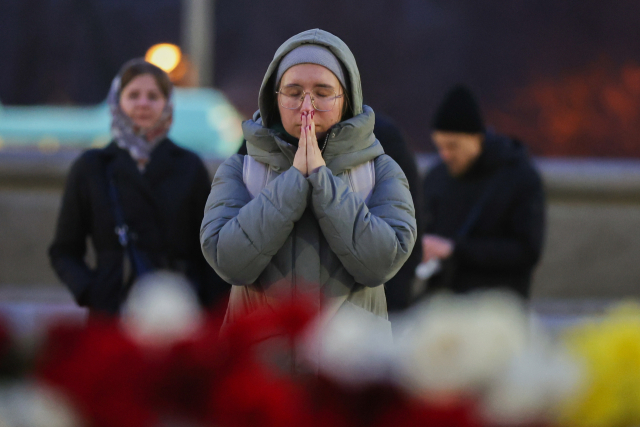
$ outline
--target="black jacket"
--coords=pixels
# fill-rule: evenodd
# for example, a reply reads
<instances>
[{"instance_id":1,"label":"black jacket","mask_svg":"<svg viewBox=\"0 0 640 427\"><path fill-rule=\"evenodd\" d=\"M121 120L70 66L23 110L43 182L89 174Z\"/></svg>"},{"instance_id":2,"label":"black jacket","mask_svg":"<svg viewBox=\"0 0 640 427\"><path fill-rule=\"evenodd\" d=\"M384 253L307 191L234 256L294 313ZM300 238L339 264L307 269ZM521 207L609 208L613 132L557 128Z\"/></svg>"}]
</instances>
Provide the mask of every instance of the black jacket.
<instances>
[{"instance_id":1,"label":"black jacket","mask_svg":"<svg viewBox=\"0 0 640 427\"><path fill-rule=\"evenodd\" d=\"M543 244L545 216L545 199L541 178L531 163L522 144L515 140L488 133L480 157L462 177L452 177L443 163L438 163L427 175L423 183L425 233L438 235L456 240L453 256L444 263L443 271L429 280L429 288L447 288L455 292L462 292L483 288L507 287L526 297L529 295L531 274L540 257ZM458 236L459 232L474 207L482 196L487 198L476 220L466 235Z\"/></svg>"},{"instance_id":2,"label":"black jacket","mask_svg":"<svg viewBox=\"0 0 640 427\"><path fill-rule=\"evenodd\" d=\"M126 223L138 250L150 259L155 267L173 270L185 274L196 288L201 301L206 306L225 296L229 286L218 278L206 262L200 250L199 232L205 204L210 190L210 181L207 170L197 155L176 145L166 138L154 150L144 172L140 173L134 161L126 150L121 149L113 142L103 149L93 149L82 154L73 164L68 175L54 240L49 250L50 260L58 276L70 289L79 305L103 312L116 313L124 299L129 283L123 284L124 251L120 245L114 230L116 226L114 211L108 191L107 165L111 164L115 181ZM87 236L95 250L95 267L91 267L85 262Z\"/></svg>"},{"instance_id":3,"label":"black jacket","mask_svg":"<svg viewBox=\"0 0 640 427\"><path fill-rule=\"evenodd\" d=\"M376 118L374 126L374 134L381 144L386 154L396 161L406 175L415 207L418 237L422 235L423 222L420 213L422 209L420 179L414 154L409 147L402 132L392 119L382 114L376 113ZM412 301L412 286L415 269L422 259L422 248L418 240L409 258L394 277L385 284L385 289L388 311L395 311L406 309Z\"/></svg>"}]
</instances>

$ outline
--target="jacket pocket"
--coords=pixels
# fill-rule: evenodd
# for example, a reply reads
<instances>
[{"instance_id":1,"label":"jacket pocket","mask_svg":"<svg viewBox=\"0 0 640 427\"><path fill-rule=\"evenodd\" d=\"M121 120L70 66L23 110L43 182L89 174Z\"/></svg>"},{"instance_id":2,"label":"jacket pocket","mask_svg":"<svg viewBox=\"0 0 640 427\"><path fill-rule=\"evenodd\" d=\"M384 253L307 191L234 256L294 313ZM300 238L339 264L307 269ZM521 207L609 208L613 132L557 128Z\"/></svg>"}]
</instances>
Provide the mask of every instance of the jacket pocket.
<instances>
[{"instance_id":1,"label":"jacket pocket","mask_svg":"<svg viewBox=\"0 0 640 427\"><path fill-rule=\"evenodd\" d=\"M117 314L123 299L123 262L124 252L117 250L112 251L105 251L98 254L97 266L95 274L95 281L87 290L87 304L91 309L106 312L112 314Z\"/></svg>"}]
</instances>

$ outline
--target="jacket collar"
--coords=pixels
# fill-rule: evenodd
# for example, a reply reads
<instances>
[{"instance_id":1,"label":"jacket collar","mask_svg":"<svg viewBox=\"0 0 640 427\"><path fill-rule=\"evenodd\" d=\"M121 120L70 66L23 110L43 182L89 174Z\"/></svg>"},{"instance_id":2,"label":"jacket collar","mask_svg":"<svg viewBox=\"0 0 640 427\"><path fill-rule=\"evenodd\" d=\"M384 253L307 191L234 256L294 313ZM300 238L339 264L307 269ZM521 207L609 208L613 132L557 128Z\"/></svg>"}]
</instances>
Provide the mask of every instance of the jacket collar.
<instances>
[{"instance_id":1,"label":"jacket collar","mask_svg":"<svg viewBox=\"0 0 640 427\"><path fill-rule=\"evenodd\" d=\"M121 148L113 141L101 151L105 161L113 164L113 172L116 182L124 182L137 188L149 202L154 203L154 198L152 190L153 184L160 181L167 176L172 174L174 166L173 158L178 152L178 148L170 139L164 138L151 153L150 159L144 171L140 172L134 160L128 152L128 151Z\"/></svg>"},{"instance_id":2,"label":"jacket collar","mask_svg":"<svg viewBox=\"0 0 640 427\"><path fill-rule=\"evenodd\" d=\"M154 175L156 169L163 170L173 165L172 159L180 150L168 137L159 142L155 149L151 153L151 157L143 174L149 174L149 171L153 171ZM125 158L127 157L135 167L135 162L125 149L120 148L114 140L101 151L101 155L107 160L113 160L121 157ZM121 162L123 159L119 159Z\"/></svg>"},{"instance_id":3,"label":"jacket collar","mask_svg":"<svg viewBox=\"0 0 640 427\"><path fill-rule=\"evenodd\" d=\"M318 141L321 149L324 145L323 156L328 167L334 175L340 174L346 170L373 159L385 152L373 133L375 115L371 107L365 106L363 113L339 123L332 127L328 133L325 141ZM255 113L254 119L243 122L243 128L244 136L247 141L247 153L257 160L270 165L277 171L285 171L292 166L297 147L286 142L276 130L263 127L259 113Z\"/></svg>"}]
</instances>

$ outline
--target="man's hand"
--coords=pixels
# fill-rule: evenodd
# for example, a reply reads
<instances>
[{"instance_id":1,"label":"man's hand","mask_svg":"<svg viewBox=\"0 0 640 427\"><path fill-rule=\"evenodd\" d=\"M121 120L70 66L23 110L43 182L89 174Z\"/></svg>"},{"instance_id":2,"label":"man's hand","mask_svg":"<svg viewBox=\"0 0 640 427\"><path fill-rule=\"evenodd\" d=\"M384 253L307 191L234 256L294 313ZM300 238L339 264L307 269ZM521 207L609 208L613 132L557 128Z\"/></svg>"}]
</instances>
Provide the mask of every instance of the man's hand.
<instances>
[{"instance_id":1,"label":"man's hand","mask_svg":"<svg viewBox=\"0 0 640 427\"><path fill-rule=\"evenodd\" d=\"M454 242L450 239L445 238L435 235L426 234L422 236L423 259L423 263L431 259L446 259L452 255L454 247Z\"/></svg>"}]
</instances>

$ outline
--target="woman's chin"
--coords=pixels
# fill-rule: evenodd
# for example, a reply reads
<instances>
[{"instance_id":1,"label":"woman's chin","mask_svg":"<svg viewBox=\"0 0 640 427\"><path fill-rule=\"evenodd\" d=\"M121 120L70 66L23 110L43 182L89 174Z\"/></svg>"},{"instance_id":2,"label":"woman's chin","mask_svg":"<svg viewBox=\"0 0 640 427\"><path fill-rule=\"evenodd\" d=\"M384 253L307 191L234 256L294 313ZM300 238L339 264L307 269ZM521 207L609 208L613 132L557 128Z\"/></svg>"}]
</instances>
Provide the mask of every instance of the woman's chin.
<instances>
[{"instance_id":1,"label":"woman's chin","mask_svg":"<svg viewBox=\"0 0 640 427\"><path fill-rule=\"evenodd\" d=\"M287 129L287 133L292 136L298 139L300 138L301 134L301 127L297 127L291 132L290 133Z\"/></svg>"},{"instance_id":2,"label":"woman's chin","mask_svg":"<svg viewBox=\"0 0 640 427\"><path fill-rule=\"evenodd\" d=\"M138 122L134 122L135 127L143 131L147 131L147 130L151 129L154 123L147 121L140 121Z\"/></svg>"}]
</instances>

